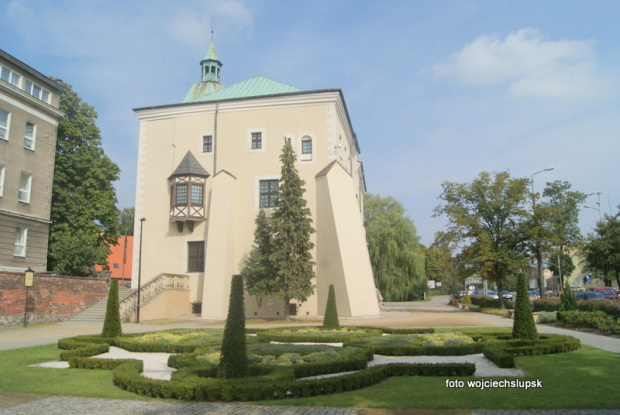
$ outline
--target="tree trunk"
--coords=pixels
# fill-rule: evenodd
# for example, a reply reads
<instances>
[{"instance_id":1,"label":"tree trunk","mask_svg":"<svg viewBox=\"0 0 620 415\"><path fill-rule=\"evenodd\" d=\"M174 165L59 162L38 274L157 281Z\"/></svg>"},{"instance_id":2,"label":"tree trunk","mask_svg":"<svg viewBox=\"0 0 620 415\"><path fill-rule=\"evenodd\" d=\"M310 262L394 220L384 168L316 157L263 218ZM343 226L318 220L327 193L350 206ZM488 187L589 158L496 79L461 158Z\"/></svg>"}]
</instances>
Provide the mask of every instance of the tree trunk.
<instances>
[{"instance_id":1,"label":"tree trunk","mask_svg":"<svg viewBox=\"0 0 620 415\"><path fill-rule=\"evenodd\" d=\"M542 252L539 246L536 246L536 256L537 262L538 278L538 282L540 293L540 298L545 298L545 286L544 271L542 265Z\"/></svg>"}]
</instances>

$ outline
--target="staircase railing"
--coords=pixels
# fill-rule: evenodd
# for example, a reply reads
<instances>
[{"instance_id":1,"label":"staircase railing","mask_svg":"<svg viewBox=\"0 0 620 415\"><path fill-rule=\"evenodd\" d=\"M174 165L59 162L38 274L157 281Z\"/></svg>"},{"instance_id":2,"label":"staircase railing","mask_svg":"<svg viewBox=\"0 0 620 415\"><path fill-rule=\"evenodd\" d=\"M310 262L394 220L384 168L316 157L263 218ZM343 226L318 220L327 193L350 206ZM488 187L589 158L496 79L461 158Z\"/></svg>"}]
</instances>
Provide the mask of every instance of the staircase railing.
<instances>
[{"instance_id":1,"label":"staircase railing","mask_svg":"<svg viewBox=\"0 0 620 415\"><path fill-rule=\"evenodd\" d=\"M166 290L189 290L189 276L185 275L165 274L160 274L139 289L135 291L123 300L119 302L119 308L121 320L125 322L129 321L136 313L137 308L138 292L140 292L140 303L141 309L150 302Z\"/></svg>"}]
</instances>

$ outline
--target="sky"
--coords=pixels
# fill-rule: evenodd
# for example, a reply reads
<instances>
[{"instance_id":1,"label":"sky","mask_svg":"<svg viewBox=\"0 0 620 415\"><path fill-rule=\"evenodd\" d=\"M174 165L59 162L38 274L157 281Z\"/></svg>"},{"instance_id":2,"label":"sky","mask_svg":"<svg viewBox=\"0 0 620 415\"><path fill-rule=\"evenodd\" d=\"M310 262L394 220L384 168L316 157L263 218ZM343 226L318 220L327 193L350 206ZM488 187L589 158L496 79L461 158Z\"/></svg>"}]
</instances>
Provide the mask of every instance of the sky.
<instances>
[{"instance_id":1,"label":"sky","mask_svg":"<svg viewBox=\"0 0 620 415\"><path fill-rule=\"evenodd\" d=\"M223 65L220 81L226 86L260 75L306 90L341 88L361 149L368 192L401 201L425 245L433 243L435 233L446 229L446 217L432 217L444 182L470 183L480 172L509 171L513 177L534 177L534 190L541 193L547 181L568 181L574 189L590 195L579 216L583 234L590 232L601 214L617 213L620 202L620 24L620 2L613 0L319 0L308 1L260 0L0 0L0 48L46 75L56 77L71 85L83 101L96 108L104 151L121 169L121 179L115 183L119 208L134 206L138 134L138 121L133 108L179 103L200 76L199 62L207 52L213 28L217 54ZM555 169L532 175L552 165Z\"/></svg>"}]
</instances>

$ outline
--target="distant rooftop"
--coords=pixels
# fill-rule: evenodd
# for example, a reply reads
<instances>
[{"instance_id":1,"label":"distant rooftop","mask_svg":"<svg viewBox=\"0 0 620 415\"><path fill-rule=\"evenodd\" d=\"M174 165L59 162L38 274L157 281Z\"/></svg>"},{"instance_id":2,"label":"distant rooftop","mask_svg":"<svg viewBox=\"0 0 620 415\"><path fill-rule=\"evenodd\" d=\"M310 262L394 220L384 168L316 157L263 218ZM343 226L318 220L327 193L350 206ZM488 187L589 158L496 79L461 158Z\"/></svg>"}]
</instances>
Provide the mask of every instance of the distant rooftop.
<instances>
[{"instance_id":1,"label":"distant rooftop","mask_svg":"<svg viewBox=\"0 0 620 415\"><path fill-rule=\"evenodd\" d=\"M197 88L202 84L197 84L192 87L182 102L184 103L195 102L206 102L232 99L256 97L299 92L303 92L303 90L271 79L261 76L256 76L249 79L227 87L215 91L209 88L206 89L201 96L196 97L195 93Z\"/></svg>"}]
</instances>

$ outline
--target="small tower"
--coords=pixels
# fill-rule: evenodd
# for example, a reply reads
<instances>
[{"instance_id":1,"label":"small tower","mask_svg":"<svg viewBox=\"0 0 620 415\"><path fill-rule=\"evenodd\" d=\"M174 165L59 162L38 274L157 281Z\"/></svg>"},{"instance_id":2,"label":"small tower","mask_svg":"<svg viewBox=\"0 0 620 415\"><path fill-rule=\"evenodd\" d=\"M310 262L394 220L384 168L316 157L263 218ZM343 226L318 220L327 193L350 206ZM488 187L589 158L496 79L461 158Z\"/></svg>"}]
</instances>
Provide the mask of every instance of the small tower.
<instances>
[{"instance_id":1,"label":"small tower","mask_svg":"<svg viewBox=\"0 0 620 415\"><path fill-rule=\"evenodd\" d=\"M220 82L220 71L222 64L218 59L215 49L214 43L212 37L210 44L209 49L206 55L200 63L202 70L202 82L213 82L219 84Z\"/></svg>"},{"instance_id":2,"label":"small tower","mask_svg":"<svg viewBox=\"0 0 620 415\"><path fill-rule=\"evenodd\" d=\"M208 51L204 58L200 61L201 71L201 82L194 84L185 96L182 102L184 103L197 101L213 93L221 90L225 88L220 82L220 71L223 64L218 58L215 49L213 38L213 31Z\"/></svg>"}]
</instances>

